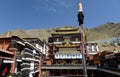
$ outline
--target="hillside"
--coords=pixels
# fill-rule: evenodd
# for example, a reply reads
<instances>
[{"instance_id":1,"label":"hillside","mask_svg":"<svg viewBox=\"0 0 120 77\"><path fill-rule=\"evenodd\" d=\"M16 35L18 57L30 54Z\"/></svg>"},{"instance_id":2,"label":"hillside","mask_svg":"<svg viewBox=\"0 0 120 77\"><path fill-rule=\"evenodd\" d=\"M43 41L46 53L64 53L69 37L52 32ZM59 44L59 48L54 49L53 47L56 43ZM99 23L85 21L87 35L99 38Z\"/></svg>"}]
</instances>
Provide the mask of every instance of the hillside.
<instances>
[{"instance_id":1,"label":"hillside","mask_svg":"<svg viewBox=\"0 0 120 77\"><path fill-rule=\"evenodd\" d=\"M93 41L102 39L109 38L113 37L120 36L120 23L109 23L111 22L108 23L97 27L87 30L87 37L88 41Z\"/></svg>"},{"instance_id":2,"label":"hillside","mask_svg":"<svg viewBox=\"0 0 120 77\"><path fill-rule=\"evenodd\" d=\"M40 29L38 30L27 30L25 31L28 36L30 37L34 37L38 38L42 40L43 39L47 41L48 39L48 37L50 37L52 32L54 32L54 30L52 29Z\"/></svg>"},{"instance_id":3,"label":"hillside","mask_svg":"<svg viewBox=\"0 0 120 77\"><path fill-rule=\"evenodd\" d=\"M111 22L108 23L94 28L88 29L86 29L87 39L89 41L93 41L102 39L109 38L117 36L120 36L120 23L109 23ZM44 39L47 41L48 38L53 31L54 33L54 29L39 29L35 30L37 29L30 30L26 30L19 29L15 30L12 30L7 32L3 34L0 34L0 36L10 36L14 35L18 36L22 38L31 38L29 37L36 38L40 38L41 40Z\"/></svg>"},{"instance_id":4,"label":"hillside","mask_svg":"<svg viewBox=\"0 0 120 77\"><path fill-rule=\"evenodd\" d=\"M47 41L48 39L48 37L50 37L52 32L54 32L54 30L52 29L41 29L27 30L18 29L16 30L12 30L7 32L3 34L0 34L0 36L17 36L21 38L38 38L42 40L43 40L43 39Z\"/></svg>"}]
</instances>

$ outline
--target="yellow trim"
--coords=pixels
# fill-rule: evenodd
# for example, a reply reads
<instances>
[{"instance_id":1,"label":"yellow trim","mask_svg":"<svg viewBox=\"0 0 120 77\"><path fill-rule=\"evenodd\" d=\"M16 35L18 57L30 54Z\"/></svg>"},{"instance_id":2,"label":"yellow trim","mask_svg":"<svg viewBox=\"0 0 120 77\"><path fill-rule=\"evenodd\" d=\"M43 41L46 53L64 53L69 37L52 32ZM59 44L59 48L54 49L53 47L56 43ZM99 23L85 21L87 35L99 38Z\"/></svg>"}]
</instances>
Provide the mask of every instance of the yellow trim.
<instances>
[{"instance_id":1,"label":"yellow trim","mask_svg":"<svg viewBox=\"0 0 120 77\"><path fill-rule=\"evenodd\" d=\"M51 34L79 34L81 32L79 31L75 31L73 32L56 32Z\"/></svg>"},{"instance_id":2,"label":"yellow trim","mask_svg":"<svg viewBox=\"0 0 120 77\"><path fill-rule=\"evenodd\" d=\"M70 30L78 30L78 28L69 27L65 26L67 27L57 28L56 31Z\"/></svg>"}]
</instances>

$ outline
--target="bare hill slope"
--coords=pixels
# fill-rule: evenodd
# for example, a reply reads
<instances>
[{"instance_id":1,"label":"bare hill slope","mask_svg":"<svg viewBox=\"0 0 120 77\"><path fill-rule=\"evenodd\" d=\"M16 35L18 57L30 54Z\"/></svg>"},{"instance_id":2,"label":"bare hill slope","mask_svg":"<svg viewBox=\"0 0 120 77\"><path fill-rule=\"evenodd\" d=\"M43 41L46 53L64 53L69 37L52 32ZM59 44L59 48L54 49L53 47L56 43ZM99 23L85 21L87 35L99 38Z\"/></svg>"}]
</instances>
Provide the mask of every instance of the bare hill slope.
<instances>
[{"instance_id":1,"label":"bare hill slope","mask_svg":"<svg viewBox=\"0 0 120 77\"><path fill-rule=\"evenodd\" d=\"M120 36L120 23L109 23L111 22L108 23L97 27L87 30L87 39L90 41L98 40L108 38L119 36Z\"/></svg>"},{"instance_id":2,"label":"bare hill slope","mask_svg":"<svg viewBox=\"0 0 120 77\"><path fill-rule=\"evenodd\" d=\"M88 29L86 29L87 40L89 41L93 41L102 39L109 38L117 36L120 36L120 23L109 23L111 22L108 23L94 28ZM44 39L47 41L48 39L49 36L50 38L51 33L55 31L54 29L39 29L35 30L37 29L30 30L26 30L19 29L15 30L12 30L7 32L3 34L0 34L0 36L9 36L7 35L11 36L14 35L18 36L22 38L31 38L29 37L36 38L40 38L41 40Z\"/></svg>"}]
</instances>

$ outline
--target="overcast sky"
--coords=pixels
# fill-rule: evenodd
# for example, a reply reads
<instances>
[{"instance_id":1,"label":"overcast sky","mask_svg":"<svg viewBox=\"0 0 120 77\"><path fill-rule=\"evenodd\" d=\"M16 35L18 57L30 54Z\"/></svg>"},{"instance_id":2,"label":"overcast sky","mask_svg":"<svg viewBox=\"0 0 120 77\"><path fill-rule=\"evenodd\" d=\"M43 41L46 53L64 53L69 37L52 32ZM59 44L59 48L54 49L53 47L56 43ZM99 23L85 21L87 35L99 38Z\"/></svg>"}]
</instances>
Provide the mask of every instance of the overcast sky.
<instances>
[{"instance_id":1,"label":"overcast sky","mask_svg":"<svg viewBox=\"0 0 120 77\"><path fill-rule=\"evenodd\" d=\"M77 7L78 1L81 1L83 5L83 9L85 17L85 21L84 25L86 28L90 28L98 26L104 24L108 22L113 22L117 23L120 22L120 0L0 0L0 33L3 33L8 31L11 30L19 29L19 28L24 30L35 29L41 29L56 28L65 26L65 25L78 27L78 23L77 18L78 11Z\"/></svg>"}]
</instances>

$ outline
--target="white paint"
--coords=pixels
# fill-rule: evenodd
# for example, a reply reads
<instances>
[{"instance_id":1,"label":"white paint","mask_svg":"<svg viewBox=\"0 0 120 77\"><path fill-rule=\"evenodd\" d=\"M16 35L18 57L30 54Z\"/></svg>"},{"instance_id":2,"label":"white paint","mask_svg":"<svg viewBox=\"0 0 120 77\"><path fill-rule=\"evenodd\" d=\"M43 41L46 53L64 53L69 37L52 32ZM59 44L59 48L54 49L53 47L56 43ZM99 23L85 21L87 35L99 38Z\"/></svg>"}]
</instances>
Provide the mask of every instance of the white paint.
<instances>
[{"instance_id":1,"label":"white paint","mask_svg":"<svg viewBox=\"0 0 120 77\"><path fill-rule=\"evenodd\" d=\"M79 54L55 54L55 59L81 59L82 57L81 53Z\"/></svg>"}]
</instances>

